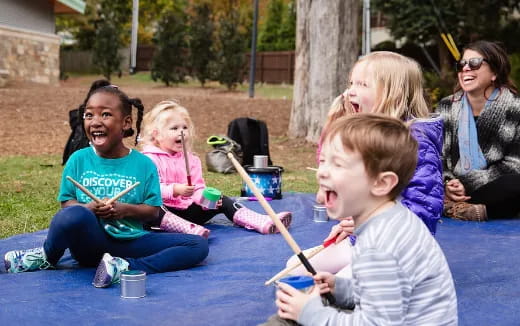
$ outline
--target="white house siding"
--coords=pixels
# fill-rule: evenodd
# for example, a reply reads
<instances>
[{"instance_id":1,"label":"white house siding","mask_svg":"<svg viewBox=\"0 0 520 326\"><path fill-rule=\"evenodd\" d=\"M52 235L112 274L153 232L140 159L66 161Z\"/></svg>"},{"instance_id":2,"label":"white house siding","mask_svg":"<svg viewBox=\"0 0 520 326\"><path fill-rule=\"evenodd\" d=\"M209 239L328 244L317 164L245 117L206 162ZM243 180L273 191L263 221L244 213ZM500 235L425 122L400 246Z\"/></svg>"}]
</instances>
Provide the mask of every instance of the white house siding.
<instances>
[{"instance_id":1,"label":"white house siding","mask_svg":"<svg viewBox=\"0 0 520 326\"><path fill-rule=\"evenodd\" d=\"M46 33L55 34L54 4L50 1L33 0L0 0L0 24L18 28L36 31L42 33Z\"/></svg>"}]
</instances>

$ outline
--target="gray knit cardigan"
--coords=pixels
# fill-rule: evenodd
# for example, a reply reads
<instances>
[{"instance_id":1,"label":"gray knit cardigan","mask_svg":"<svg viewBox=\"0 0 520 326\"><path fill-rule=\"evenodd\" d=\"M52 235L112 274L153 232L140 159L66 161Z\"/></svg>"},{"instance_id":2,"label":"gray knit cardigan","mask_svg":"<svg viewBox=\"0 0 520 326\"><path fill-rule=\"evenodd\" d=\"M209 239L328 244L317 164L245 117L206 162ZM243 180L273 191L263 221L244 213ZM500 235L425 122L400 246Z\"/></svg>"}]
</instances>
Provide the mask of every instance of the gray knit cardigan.
<instances>
[{"instance_id":1,"label":"gray knit cardigan","mask_svg":"<svg viewBox=\"0 0 520 326\"><path fill-rule=\"evenodd\" d=\"M467 193L471 194L475 190L505 174L520 174L520 97L514 94L506 88L502 88L496 100L488 107L483 110L476 123L479 144L487 163L487 168L480 170L474 170L464 175L455 175L454 170L459 158L458 129L458 119L462 105L461 92L445 98L440 101L437 109L444 121L443 172L444 180L458 178L464 185ZM452 99L460 99L455 101Z\"/></svg>"}]
</instances>

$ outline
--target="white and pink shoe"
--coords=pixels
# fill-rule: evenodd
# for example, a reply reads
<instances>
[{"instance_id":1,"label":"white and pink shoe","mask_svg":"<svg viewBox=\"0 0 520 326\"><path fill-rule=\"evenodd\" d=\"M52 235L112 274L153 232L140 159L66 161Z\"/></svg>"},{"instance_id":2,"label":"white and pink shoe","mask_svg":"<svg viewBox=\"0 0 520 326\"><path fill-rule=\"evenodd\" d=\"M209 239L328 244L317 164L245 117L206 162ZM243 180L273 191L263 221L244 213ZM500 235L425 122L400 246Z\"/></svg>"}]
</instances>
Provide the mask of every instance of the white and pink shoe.
<instances>
[{"instance_id":1,"label":"white and pink shoe","mask_svg":"<svg viewBox=\"0 0 520 326\"><path fill-rule=\"evenodd\" d=\"M162 220L160 225L160 229L168 232L172 232L190 234L198 235L203 237L207 239L210 233L210 230L202 226L188 221L170 212L166 212Z\"/></svg>"},{"instance_id":2,"label":"white and pink shoe","mask_svg":"<svg viewBox=\"0 0 520 326\"><path fill-rule=\"evenodd\" d=\"M267 234L278 233L279 231L274 223L269 216L257 213L245 207L240 207L235 213L233 217L233 221L234 223L247 229L254 230L262 234ZM292 216L291 212L282 212L277 214L278 217L284 226L288 228L292 220Z\"/></svg>"}]
</instances>

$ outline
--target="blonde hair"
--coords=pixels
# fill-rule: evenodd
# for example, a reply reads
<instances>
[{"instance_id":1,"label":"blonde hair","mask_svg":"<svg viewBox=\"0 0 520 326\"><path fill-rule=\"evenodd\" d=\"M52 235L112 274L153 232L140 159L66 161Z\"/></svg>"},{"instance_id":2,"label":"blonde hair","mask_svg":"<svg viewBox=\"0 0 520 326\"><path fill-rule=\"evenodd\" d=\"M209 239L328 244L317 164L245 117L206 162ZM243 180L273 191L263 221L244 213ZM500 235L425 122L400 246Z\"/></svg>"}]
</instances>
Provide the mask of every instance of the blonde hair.
<instances>
[{"instance_id":1,"label":"blonde hair","mask_svg":"<svg viewBox=\"0 0 520 326\"><path fill-rule=\"evenodd\" d=\"M174 100L169 100L165 101L162 101L154 106L151 111L145 114L143 118L143 128L141 142L145 145L149 145L160 146L154 134L154 131L159 131L164 128L170 117L175 114L180 115L186 122L190 137L187 138L186 145L187 150L191 152L193 147L192 142L195 136L195 130L191 118L187 109Z\"/></svg>"},{"instance_id":2,"label":"blonde hair","mask_svg":"<svg viewBox=\"0 0 520 326\"><path fill-rule=\"evenodd\" d=\"M408 126L400 119L394 118L387 115L368 113L361 113L339 118L330 124L323 137L323 142L330 142L334 137L339 136L344 149L359 153L363 161L368 177L376 178L380 173L388 171L393 172L398 176L398 182L389 194L390 199L395 199L405 189L415 172L417 161L418 144L412 135Z\"/></svg>"},{"instance_id":3,"label":"blonde hair","mask_svg":"<svg viewBox=\"0 0 520 326\"><path fill-rule=\"evenodd\" d=\"M377 51L369 54L358 60L355 64L365 63L365 66L370 68L371 73L368 77L372 79L376 88L377 97L375 106L371 112L387 115L405 121L416 118L426 118L429 114L428 106L424 95L422 71L418 63L412 59L394 52L384 51ZM356 113L348 101L348 95L346 96L340 96L335 99L329 110L326 126L336 119L346 114Z\"/></svg>"}]
</instances>

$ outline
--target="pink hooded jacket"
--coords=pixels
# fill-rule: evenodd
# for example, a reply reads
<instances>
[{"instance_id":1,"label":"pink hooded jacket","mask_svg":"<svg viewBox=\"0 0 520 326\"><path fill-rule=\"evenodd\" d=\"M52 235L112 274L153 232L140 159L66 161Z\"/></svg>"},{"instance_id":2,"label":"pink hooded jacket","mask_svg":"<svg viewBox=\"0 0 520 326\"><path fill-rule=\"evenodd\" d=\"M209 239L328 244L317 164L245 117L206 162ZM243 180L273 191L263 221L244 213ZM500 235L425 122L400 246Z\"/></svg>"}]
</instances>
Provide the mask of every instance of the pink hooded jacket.
<instances>
[{"instance_id":1,"label":"pink hooded jacket","mask_svg":"<svg viewBox=\"0 0 520 326\"><path fill-rule=\"evenodd\" d=\"M187 175L185 162L183 152L178 152L174 154L170 154L155 146L151 145L147 145L143 148L142 153L149 157L153 161L157 168L160 181L161 194L164 205L180 209L186 209L193 203L200 204L203 190L206 186L202 174L202 167L200 159L192 153L188 153L188 158L190 169L191 181L195 188L194 194L190 197L174 196L173 189L173 184L187 184Z\"/></svg>"}]
</instances>

